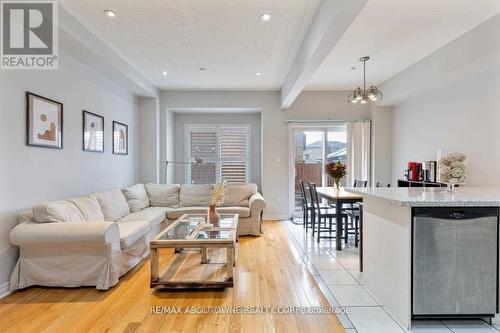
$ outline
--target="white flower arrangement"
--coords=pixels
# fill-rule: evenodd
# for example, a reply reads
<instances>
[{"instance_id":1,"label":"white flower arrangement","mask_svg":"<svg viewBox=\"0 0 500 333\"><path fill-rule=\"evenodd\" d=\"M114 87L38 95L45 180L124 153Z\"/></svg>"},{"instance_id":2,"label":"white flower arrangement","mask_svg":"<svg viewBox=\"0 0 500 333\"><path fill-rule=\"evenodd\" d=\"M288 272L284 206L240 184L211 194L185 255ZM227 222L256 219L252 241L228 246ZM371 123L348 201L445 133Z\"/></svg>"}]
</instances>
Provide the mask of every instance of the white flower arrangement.
<instances>
[{"instance_id":1,"label":"white flower arrangement","mask_svg":"<svg viewBox=\"0 0 500 333\"><path fill-rule=\"evenodd\" d=\"M462 152L452 151L454 152L439 152L438 159L438 169L439 181L443 183L452 185L464 183L466 179L466 166L465 161L467 156Z\"/></svg>"}]
</instances>

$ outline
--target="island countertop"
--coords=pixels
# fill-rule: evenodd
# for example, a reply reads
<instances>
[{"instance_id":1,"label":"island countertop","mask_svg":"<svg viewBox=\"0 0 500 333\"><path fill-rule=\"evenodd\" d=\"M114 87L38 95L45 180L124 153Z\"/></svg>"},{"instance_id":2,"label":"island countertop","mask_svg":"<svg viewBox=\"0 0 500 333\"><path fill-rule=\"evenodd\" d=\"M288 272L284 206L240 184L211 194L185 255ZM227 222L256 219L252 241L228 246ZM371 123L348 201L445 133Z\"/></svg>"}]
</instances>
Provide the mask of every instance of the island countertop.
<instances>
[{"instance_id":1,"label":"island countertop","mask_svg":"<svg viewBox=\"0 0 500 333\"><path fill-rule=\"evenodd\" d=\"M385 188L377 187L371 188L346 188L345 191L361 195L365 197L380 199L395 205L413 207L453 207L464 206L474 207L500 206L500 188L494 187L458 187L453 191L449 191L444 188L421 188L389 187Z\"/></svg>"}]
</instances>

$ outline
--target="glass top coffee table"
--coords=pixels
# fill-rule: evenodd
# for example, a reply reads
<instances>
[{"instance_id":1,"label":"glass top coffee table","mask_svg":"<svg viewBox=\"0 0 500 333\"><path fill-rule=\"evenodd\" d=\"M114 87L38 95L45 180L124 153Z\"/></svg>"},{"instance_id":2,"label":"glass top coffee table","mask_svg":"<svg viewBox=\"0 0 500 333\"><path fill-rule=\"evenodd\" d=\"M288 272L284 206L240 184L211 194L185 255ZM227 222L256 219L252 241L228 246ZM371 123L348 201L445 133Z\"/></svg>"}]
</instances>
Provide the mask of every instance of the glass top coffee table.
<instances>
[{"instance_id":1,"label":"glass top coffee table","mask_svg":"<svg viewBox=\"0 0 500 333\"><path fill-rule=\"evenodd\" d=\"M238 214L220 214L220 221L218 225L206 228L206 214L185 214L171 224L150 241L151 255L151 288L176 289L224 288L233 286L233 267L235 263L235 253L237 238ZM162 276L160 276L159 257L159 251L162 248L187 249L201 249L201 265L206 267L195 267L185 268L183 264L184 258L180 258L181 252L177 256L169 265ZM227 254L225 263L212 264L207 256L207 248L225 248ZM225 275L221 275L212 265L225 265ZM205 265L210 263L210 268Z\"/></svg>"}]
</instances>

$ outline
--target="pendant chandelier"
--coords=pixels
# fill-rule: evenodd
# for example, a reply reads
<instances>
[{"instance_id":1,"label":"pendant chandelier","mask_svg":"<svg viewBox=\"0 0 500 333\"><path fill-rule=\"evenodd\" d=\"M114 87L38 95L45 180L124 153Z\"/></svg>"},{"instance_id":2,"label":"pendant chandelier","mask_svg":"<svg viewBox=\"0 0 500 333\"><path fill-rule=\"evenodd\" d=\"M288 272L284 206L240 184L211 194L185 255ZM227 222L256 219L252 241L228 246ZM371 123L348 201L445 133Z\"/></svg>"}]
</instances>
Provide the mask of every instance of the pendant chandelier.
<instances>
[{"instance_id":1,"label":"pendant chandelier","mask_svg":"<svg viewBox=\"0 0 500 333\"><path fill-rule=\"evenodd\" d=\"M366 62L370 57L366 56L359 59L363 64L363 80L364 78L363 86L363 90L359 87L349 94L348 99L348 103L356 103L365 104L369 101L374 101L381 100L383 96L382 91L381 93L377 87L372 85L369 89L366 89Z\"/></svg>"}]
</instances>

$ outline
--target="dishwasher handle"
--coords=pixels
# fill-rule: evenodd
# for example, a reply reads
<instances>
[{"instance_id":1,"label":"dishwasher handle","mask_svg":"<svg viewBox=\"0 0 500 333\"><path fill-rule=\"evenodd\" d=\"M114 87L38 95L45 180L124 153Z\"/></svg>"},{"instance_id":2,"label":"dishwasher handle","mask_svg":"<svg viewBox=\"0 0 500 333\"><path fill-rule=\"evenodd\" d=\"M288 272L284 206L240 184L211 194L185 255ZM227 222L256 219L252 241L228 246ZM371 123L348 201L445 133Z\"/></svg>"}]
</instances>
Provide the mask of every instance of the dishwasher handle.
<instances>
[{"instance_id":1,"label":"dishwasher handle","mask_svg":"<svg viewBox=\"0 0 500 333\"><path fill-rule=\"evenodd\" d=\"M498 216L498 207L476 207L472 208L466 207L425 207L423 208L415 208L414 213L414 217L426 217L439 219L456 220L465 220L481 218L492 216Z\"/></svg>"}]
</instances>

